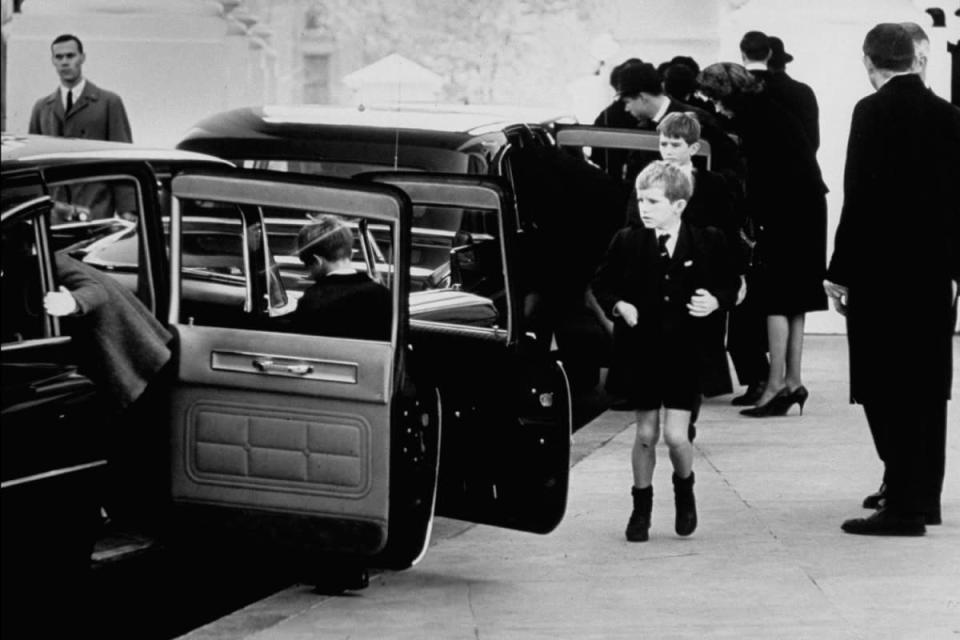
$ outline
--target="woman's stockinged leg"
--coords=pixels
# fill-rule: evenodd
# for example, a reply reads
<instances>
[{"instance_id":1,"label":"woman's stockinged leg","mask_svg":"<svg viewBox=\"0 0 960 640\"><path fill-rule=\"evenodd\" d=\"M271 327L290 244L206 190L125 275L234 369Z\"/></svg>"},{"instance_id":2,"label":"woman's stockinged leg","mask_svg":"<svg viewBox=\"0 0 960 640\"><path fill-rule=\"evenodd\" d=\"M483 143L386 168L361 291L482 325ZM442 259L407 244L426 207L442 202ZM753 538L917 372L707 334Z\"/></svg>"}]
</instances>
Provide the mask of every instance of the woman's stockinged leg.
<instances>
[{"instance_id":1,"label":"woman's stockinged leg","mask_svg":"<svg viewBox=\"0 0 960 640\"><path fill-rule=\"evenodd\" d=\"M787 347L785 377L785 384L791 391L802 386L802 356L804 337L805 314L799 314L788 317L789 333Z\"/></svg>"},{"instance_id":2,"label":"woman's stockinged leg","mask_svg":"<svg viewBox=\"0 0 960 640\"><path fill-rule=\"evenodd\" d=\"M789 337L789 324L787 316L777 315L768 315L767 320L768 348L770 359L770 368L766 387L757 405L765 405L774 396L786 386L785 378L788 341Z\"/></svg>"},{"instance_id":3,"label":"woman's stockinged leg","mask_svg":"<svg viewBox=\"0 0 960 640\"><path fill-rule=\"evenodd\" d=\"M636 414L636 431L632 454L632 464L635 487L641 489L651 486L656 459L656 446L660 436L659 410L652 410L648 411L638 410ZM686 424L684 430L684 438L686 438Z\"/></svg>"},{"instance_id":4,"label":"woman's stockinged leg","mask_svg":"<svg viewBox=\"0 0 960 640\"><path fill-rule=\"evenodd\" d=\"M681 478L685 478L689 476L692 470L693 456L694 451L693 446L688 437L688 428L691 412L684 410L667 408L664 412L663 430L664 438L668 448L675 475Z\"/></svg>"}]
</instances>

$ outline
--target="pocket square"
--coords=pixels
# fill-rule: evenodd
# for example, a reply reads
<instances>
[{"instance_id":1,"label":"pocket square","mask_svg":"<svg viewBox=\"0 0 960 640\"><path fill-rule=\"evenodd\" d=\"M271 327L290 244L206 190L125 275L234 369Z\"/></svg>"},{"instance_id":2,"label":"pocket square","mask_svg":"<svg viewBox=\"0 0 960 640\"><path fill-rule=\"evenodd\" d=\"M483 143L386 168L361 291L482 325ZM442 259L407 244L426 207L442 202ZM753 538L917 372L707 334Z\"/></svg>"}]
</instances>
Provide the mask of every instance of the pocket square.
<instances>
[{"instance_id":1,"label":"pocket square","mask_svg":"<svg viewBox=\"0 0 960 640\"><path fill-rule=\"evenodd\" d=\"M684 268L685 267L689 267L693 265L693 261L692 260L688 260L683 263Z\"/></svg>"}]
</instances>

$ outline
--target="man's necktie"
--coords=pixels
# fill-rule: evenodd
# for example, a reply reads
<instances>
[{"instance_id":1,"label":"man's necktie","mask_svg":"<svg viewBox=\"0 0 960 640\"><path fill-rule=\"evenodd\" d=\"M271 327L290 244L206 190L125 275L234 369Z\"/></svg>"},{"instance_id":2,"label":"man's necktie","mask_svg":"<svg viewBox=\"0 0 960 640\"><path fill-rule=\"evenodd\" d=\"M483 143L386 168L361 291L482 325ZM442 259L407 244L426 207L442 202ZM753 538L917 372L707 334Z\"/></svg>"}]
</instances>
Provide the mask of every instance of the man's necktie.
<instances>
[{"instance_id":1,"label":"man's necktie","mask_svg":"<svg viewBox=\"0 0 960 640\"><path fill-rule=\"evenodd\" d=\"M72 108L73 104L73 99L72 90L68 90L66 100L66 106L65 113L69 113Z\"/></svg>"},{"instance_id":2,"label":"man's necktie","mask_svg":"<svg viewBox=\"0 0 960 640\"><path fill-rule=\"evenodd\" d=\"M661 259L665 261L670 259L670 255L667 249L667 243L670 238L670 234L663 234L658 237L658 243L659 255Z\"/></svg>"}]
</instances>

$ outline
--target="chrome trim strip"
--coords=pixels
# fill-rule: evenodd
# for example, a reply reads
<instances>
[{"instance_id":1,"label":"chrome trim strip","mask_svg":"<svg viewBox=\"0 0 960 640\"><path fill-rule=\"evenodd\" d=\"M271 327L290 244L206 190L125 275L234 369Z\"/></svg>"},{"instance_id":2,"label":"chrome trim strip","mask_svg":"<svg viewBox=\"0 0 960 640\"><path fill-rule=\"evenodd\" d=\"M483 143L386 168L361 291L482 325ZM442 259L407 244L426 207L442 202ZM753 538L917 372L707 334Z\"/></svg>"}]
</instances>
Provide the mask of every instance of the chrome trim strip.
<instances>
[{"instance_id":1,"label":"chrome trim strip","mask_svg":"<svg viewBox=\"0 0 960 640\"><path fill-rule=\"evenodd\" d=\"M449 322L443 322L410 318L410 325L426 329L434 328L440 331L451 332L461 334L470 334L489 339L495 339L506 340L509 334L506 330L498 328L477 327Z\"/></svg>"},{"instance_id":2,"label":"chrome trim strip","mask_svg":"<svg viewBox=\"0 0 960 640\"><path fill-rule=\"evenodd\" d=\"M72 341L70 336L55 336L55 337L32 339L16 342L6 343L0 346L0 352L6 353L31 348L38 348L68 344Z\"/></svg>"},{"instance_id":3,"label":"chrome trim strip","mask_svg":"<svg viewBox=\"0 0 960 640\"><path fill-rule=\"evenodd\" d=\"M167 323L171 325L181 324L180 316L182 266L181 243L182 215L179 198L171 193L170 205L171 209L169 239L169 265L170 269L169 280L170 292Z\"/></svg>"},{"instance_id":4,"label":"chrome trim strip","mask_svg":"<svg viewBox=\"0 0 960 640\"><path fill-rule=\"evenodd\" d=\"M352 384L358 384L360 364L353 362L326 360L247 352L219 350L215 349L211 353L210 366L212 370L271 376L292 377L297 379ZM290 371L282 371L283 367L290 367ZM295 368L303 367L302 371Z\"/></svg>"},{"instance_id":5,"label":"chrome trim strip","mask_svg":"<svg viewBox=\"0 0 960 640\"><path fill-rule=\"evenodd\" d=\"M22 211L36 206L51 201L50 196L44 195L18 204L10 209L3 212L0 221L5 221L17 215Z\"/></svg>"},{"instance_id":6,"label":"chrome trim strip","mask_svg":"<svg viewBox=\"0 0 960 640\"><path fill-rule=\"evenodd\" d=\"M104 459L88 463L53 470L11 480L3 481L0 485L0 489L5 489L24 484L91 469L108 465L106 459Z\"/></svg>"}]
</instances>

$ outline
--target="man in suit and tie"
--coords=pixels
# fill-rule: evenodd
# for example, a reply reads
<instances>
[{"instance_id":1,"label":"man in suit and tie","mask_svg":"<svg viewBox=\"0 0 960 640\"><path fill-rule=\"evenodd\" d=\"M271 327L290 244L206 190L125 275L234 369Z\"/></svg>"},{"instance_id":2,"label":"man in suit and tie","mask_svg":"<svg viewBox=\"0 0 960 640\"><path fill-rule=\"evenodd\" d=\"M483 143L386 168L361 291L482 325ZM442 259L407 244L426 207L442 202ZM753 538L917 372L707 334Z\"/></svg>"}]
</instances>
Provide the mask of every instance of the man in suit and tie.
<instances>
[{"instance_id":1,"label":"man in suit and tie","mask_svg":"<svg viewBox=\"0 0 960 640\"><path fill-rule=\"evenodd\" d=\"M927 525L940 524L947 408L952 378L952 343L960 263L960 110L932 93L915 70L915 48L909 32L900 24L878 24L865 36L863 61L875 93L860 100L854 109L848 145L844 182L844 203L824 287L835 308L846 316L850 363L851 400L863 406L878 454L884 465L885 502L872 516L844 521L841 529L850 534L889 535L924 535ZM937 469L931 463L934 454L942 457Z\"/></svg>"},{"instance_id":2,"label":"man in suit and tie","mask_svg":"<svg viewBox=\"0 0 960 640\"><path fill-rule=\"evenodd\" d=\"M54 39L51 45L51 60L60 80L60 86L51 94L37 100L32 110L28 133L65 137L128 142L132 141L131 129L122 100L117 94L98 87L83 76L82 69L85 59L82 41L72 34L63 34ZM117 186L110 188L102 184L89 184L71 188L66 205L56 193L54 198L61 201L56 213L68 220L112 216L114 212L127 213L135 210L135 194L127 188Z\"/></svg>"}]
</instances>

